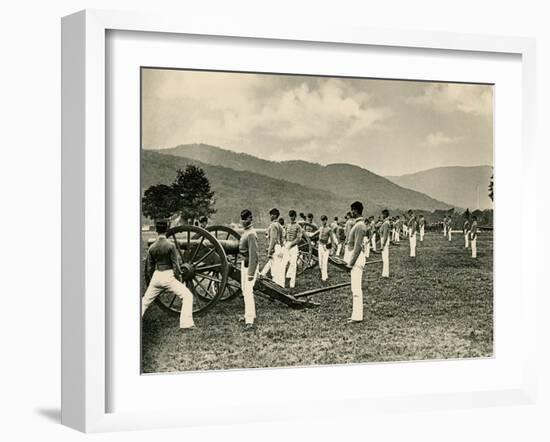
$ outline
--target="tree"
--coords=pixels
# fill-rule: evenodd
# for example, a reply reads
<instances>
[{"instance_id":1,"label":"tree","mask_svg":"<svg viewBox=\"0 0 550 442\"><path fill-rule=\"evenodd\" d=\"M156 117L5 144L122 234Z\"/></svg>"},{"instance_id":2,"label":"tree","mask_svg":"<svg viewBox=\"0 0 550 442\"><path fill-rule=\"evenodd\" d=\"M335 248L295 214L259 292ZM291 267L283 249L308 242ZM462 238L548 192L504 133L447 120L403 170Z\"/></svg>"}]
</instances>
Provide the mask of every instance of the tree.
<instances>
[{"instance_id":1,"label":"tree","mask_svg":"<svg viewBox=\"0 0 550 442\"><path fill-rule=\"evenodd\" d=\"M142 209L143 215L152 219L165 218L171 217L178 209L178 196L173 187L162 184L150 186L144 193L142 200Z\"/></svg>"},{"instance_id":2,"label":"tree","mask_svg":"<svg viewBox=\"0 0 550 442\"><path fill-rule=\"evenodd\" d=\"M493 175L491 175L489 186L488 188L489 192L489 197L493 202L494 192L494 184Z\"/></svg>"},{"instance_id":3,"label":"tree","mask_svg":"<svg viewBox=\"0 0 550 442\"><path fill-rule=\"evenodd\" d=\"M189 164L184 170L178 169L176 177L172 185L173 190L177 196L177 210L183 220L192 219L196 219L202 216L209 216L217 211L214 208L215 200L214 198L215 192L211 190L211 185L202 168Z\"/></svg>"}]
</instances>

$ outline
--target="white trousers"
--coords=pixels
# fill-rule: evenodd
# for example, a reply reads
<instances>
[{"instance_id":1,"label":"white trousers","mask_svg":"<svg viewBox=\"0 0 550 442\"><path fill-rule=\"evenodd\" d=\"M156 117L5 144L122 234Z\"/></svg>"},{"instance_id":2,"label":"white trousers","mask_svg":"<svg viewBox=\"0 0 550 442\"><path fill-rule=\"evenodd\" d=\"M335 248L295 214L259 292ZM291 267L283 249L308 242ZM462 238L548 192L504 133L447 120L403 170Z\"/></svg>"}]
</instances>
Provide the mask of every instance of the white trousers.
<instances>
[{"instance_id":1,"label":"white trousers","mask_svg":"<svg viewBox=\"0 0 550 442\"><path fill-rule=\"evenodd\" d=\"M423 240L425 232L425 228L426 227L422 226L420 228L420 241L423 242Z\"/></svg>"},{"instance_id":2,"label":"white trousers","mask_svg":"<svg viewBox=\"0 0 550 442\"><path fill-rule=\"evenodd\" d=\"M289 284L290 288L294 288L295 286L297 266L298 252L298 246L296 245L289 249L286 247L284 248L283 261L283 267L282 272L284 273L286 269L286 278L290 278L290 282ZM288 264L288 270L286 268ZM284 287L284 281L282 286Z\"/></svg>"},{"instance_id":3,"label":"white trousers","mask_svg":"<svg viewBox=\"0 0 550 442\"><path fill-rule=\"evenodd\" d=\"M284 279L283 256L283 247L277 244L274 248L274 252L271 258L268 259L262 270L260 274L265 277L270 272L273 281L277 284L284 287Z\"/></svg>"},{"instance_id":4,"label":"white trousers","mask_svg":"<svg viewBox=\"0 0 550 442\"><path fill-rule=\"evenodd\" d=\"M410 257L415 257L416 255L416 232L409 236L410 252Z\"/></svg>"},{"instance_id":5,"label":"white trousers","mask_svg":"<svg viewBox=\"0 0 550 442\"><path fill-rule=\"evenodd\" d=\"M473 258L477 258L477 237L476 237L471 240L472 259Z\"/></svg>"},{"instance_id":6,"label":"white trousers","mask_svg":"<svg viewBox=\"0 0 550 442\"><path fill-rule=\"evenodd\" d=\"M371 238L371 242L372 250L375 251L377 250L376 245L376 233L374 233Z\"/></svg>"},{"instance_id":7,"label":"white trousers","mask_svg":"<svg viewBox=\"0 0 550 442\"><path fill-rule=\"evenodd\" d=\"M356 262L351 271L351 278L352 304L352 313L351 318L352 320L361 321L363 320L363 298L362 283L363 271L365 264L365 255L361 252L358 257Z\"/></svg>"},{"instance_id":8,"label":"white trousers","mask_svg":"<svg viewBox=\"0 0 550 442\"><path fill-rule=\"evenodd\" d=\"M185 285L175 278L173 269L163 271L155 270L148 287L142 299L142 318L149 306L162 292L169 292L177 296L182 300L182 304L180 316L180 328L189 328L194 325L193 316L193 294Z\"/></svg>"},{"instance_id":9,"label":"white trousers","mask_svg":"<svg viewBox=\"0 0 550 442\"><path fill-rule=\"evenodd\" d=\"M443 236L447 236L447 229L446 225L444 225L443 234Z\"/></svg>"},{"instance_id":10,"label":"white trousers","mask_svg":"<svg viewBox=\"0 0 550 442\"><path fill-rule=\"evenodd\" d=\"M321 272L321 277L322 281L326 281L328 278L328 262L330 251L331 250L327 249L326 245L319 243L318 246L318 256L319 264Z\"/></svg>"},{"instance_id":11,"label":"white trousers","mask_svg":"<svg viewBox=\"0 0 550 442\"><path fill-rule=\"evenodd\" d=\"M337 246L336 252L336 256L338 256L339 257L341 252L342 246L342 242L339 242Z\"/></svg>"},{"instance_id":12,"label":"white trousers","mask_svg":"<svg viewBox=\"0 0 550 442\"><path fill-rule=\"evenodd\" d=\"M351 257L353 250L349 250L349 249L346 245L345 247L343 259L348 264Z\"/></svg>"},{"instance_id":13,"label":"white trousers","mask_svg":"<svg viewBox=\"0 0 550 442\"><path fill-rule=\"evenodd\" d=\"M448 230L448 240L451 241L452 237L452 230L450 227Z\"/></svg>"},{"instance_id":14,"label":"white trousers","mask_svg":"<svg viewBox=\"0 0 550 442\"><path fill-rule=\"evenodd\" d=\"M370 256L370 244L369 239L365 237L363 244L363 248L365 255L366 258L369 258Z\"/></svg>"},{"instance_id":15,"label":"white trousers","mask_svg":"<svg viewBox=\"0 0 550 442\"><path fill-rule=\"evenodd\" d=\"M469 246L469 232L467 232L464 234L465 242L465 248L467 249Z\"/></svg>"},{"instance_id":16,"label":"white trousers","mask_svg":"<svg viewBox=\"0 0 550 442\"><path fill-rule=\"evenodd\" d=\"M405 226L403 226L403 233L406 238L408 235L408 228Z\"/></svg>"},{"instance_id":17,"label":"white trousers","mask_svg":"<svg viewBox=\"0 0 550 442\"><path fill-rule=\"evenodd\" d=\"M257 275L257 271L252 281L248 281L248 268L246 267L244 262L241 262L241 289L243 294L245 310L244 316L246 324L253 324L256 317L255 302L253 290L256 281Z\"/></svg>"},{"instance_id":18,"label":"white trousers","mask_svg":"<svg viewBox=\"0 0 550 442\"><path fill-rule=\"evenodd\" d=\"M389 241L387 241L386 245L383 247L382 252L383 269L382 270L382 277L389 277Z\"/></svg>"}]
</instances>

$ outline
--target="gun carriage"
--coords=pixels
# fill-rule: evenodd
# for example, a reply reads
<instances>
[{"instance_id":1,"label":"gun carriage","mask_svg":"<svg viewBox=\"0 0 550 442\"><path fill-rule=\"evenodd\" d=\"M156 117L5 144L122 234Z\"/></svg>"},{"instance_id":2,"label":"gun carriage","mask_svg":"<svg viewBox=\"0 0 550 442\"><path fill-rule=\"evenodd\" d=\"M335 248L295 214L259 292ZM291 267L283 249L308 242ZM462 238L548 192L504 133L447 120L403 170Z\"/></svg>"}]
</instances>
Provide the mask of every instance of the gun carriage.
<instances>
[{"instance_id":1,"label":"gun carriage","mask_svg":"<svg viewBox=\"0 0 550 442\"><path fill-rule=\"evenodd\" d=\"M190 225L183 225L169 229L166 234L167 238L175 243L180 259L181 274L179 278L193 292L194 298L193 315L202 315L215 306L218 302L231 300L241 292L241 263L242 257L239 253L239 245L240 235L237 231L226 226L210 226L205 229ZM293 293L268 279L258 278L254 288L255 292L282 303L292 308L308 308L320 305L309 299L309 296L348 286L351 283L345 283L313 289L302 293ZM181 307L181 301L175 294L163 293L156 298L157 305L170 313L179 314ZM300 273L306 270L311 262L313 246L309 238L305 234L299 246L299 267ZM340 267L346 269L345 264Z\"/></svg>"}]
</instances>

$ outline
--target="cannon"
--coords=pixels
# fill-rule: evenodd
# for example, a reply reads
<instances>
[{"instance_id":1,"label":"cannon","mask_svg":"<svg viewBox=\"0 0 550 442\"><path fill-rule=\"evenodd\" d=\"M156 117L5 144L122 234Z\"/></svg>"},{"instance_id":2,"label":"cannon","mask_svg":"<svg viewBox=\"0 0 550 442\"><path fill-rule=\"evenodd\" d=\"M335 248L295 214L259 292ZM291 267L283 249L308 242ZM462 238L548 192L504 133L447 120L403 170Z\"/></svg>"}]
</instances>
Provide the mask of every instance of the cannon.
<instances>
[{"instance_id":1,"label":"cannon","mask_svg":"<svg viewBox=\"0 0 550 442\"><path fill-rule=\"evenodd\" d=\"M234 298L241 290L241 263L242 257L239 253L239 247L240 235L237 231L226 226L210 226L205 229L190 225L183 225L169 229L166 234L167 238L175 243L179 255L181 271L180 280L194 293L193 315L203 315L221 301L227 301ZM282 303L292 308L311 308L319 305L309 299L309 296L351 285L344 283L333 286L326 286L305 292L293 294L288 290L265 278L258 278L254 288L255 292ZM156 298L155 302L163 309L171 313L178 314L181 310L181 301L177 296L170 293L163 293ZM312 245L308 238L304 236L299 253L303 253L302 272L312 256Z\"/></svg>"}]
</instances>

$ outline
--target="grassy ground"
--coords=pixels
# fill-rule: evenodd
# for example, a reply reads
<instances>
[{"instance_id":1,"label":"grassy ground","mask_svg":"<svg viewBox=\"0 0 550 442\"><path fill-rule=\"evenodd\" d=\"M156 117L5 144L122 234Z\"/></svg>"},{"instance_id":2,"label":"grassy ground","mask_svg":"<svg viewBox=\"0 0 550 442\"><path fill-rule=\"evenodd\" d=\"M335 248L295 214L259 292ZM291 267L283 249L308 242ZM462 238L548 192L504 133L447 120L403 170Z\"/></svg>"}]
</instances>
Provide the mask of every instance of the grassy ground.
<instances>
[{"instance_id":1,"label":"grassy ground","mask_svg":"<svg viewBox=\"0 0 550 442\"><path fill-rule=\"evenodd\" d=\"M351 293L348 287L311 297L322 305L314 309L292 310L282 304L256 296L257 330L245 332L239 318L244 312L242 297L217 305L203 317L196 318L196 329L190 332L179 332L177 316L170 316L153 303L143 319L142 350L142 369L144 373L239 368L295 366L429 359L489 357L493 351L493 240L491 232L483 232L478 239L478 257L475 261L464 247L463 236L457 233L450 244L440 233L427 233L423 243L418 242L416 259L409 258L408 242L402 240L401 245L390 249L390 279L381 278L381 263L367 265L363 279L364 301L364 319L363 323L347 325L345 321L351 315ZM315 267L297 278L297 292L320 286L319 268ZM329 266L329 284L349 281L349 274ZM371 260L380 260L380 255L371 255Z\"/></svg>"}]
</instances>

